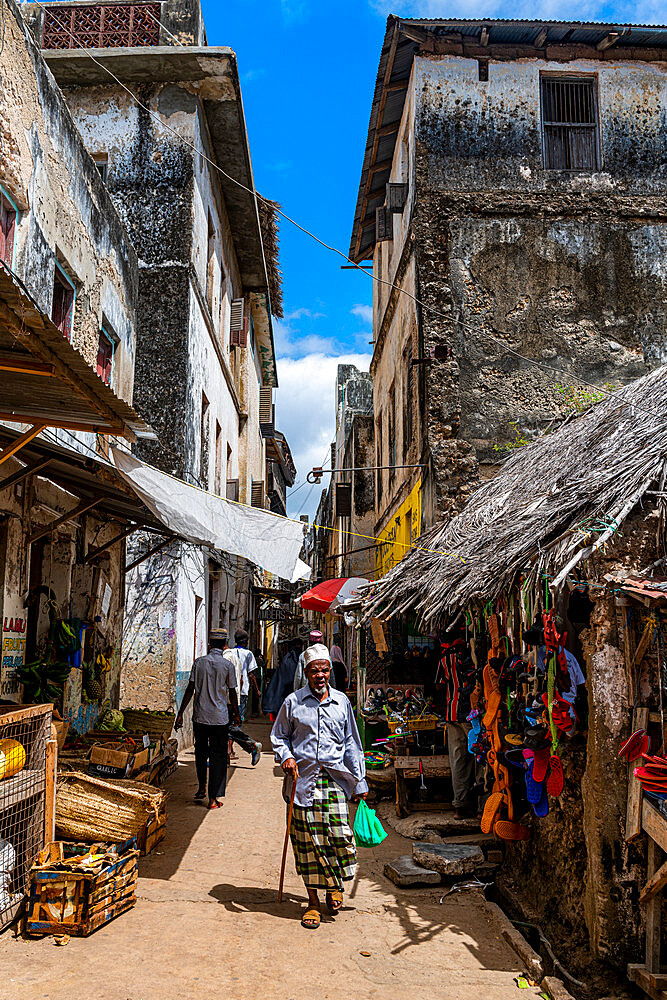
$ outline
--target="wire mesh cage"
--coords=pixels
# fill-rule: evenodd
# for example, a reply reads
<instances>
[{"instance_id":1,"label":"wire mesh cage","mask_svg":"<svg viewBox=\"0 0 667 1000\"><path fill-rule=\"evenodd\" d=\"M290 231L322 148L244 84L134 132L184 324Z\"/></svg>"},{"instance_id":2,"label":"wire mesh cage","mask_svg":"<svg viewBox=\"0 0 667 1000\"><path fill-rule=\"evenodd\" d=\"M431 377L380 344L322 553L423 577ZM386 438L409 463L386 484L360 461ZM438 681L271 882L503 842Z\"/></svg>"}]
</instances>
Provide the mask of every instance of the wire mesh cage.
<instances>
[{"instance_id":1,"label":"wire mesh cage","mask_svg":"<svg viewBox=\"0 0 667 1000\"><path fill-rule=\"evenodd\" d=\"M12 922L28 888L30 869L45 842L46 751L51 729L51 705L17 708L4 706L0 707L0 930Z\"/></svg>"}]
</instances>

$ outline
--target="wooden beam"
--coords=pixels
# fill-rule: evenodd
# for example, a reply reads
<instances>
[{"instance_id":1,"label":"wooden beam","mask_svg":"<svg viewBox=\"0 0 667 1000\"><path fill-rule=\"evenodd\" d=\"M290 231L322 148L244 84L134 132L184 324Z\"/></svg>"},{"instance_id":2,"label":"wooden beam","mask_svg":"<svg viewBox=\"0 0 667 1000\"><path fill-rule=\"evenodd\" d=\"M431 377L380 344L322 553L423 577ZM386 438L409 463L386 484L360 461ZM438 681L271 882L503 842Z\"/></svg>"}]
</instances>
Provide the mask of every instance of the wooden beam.
<instances>
[{"instance_id":1,"label":"wooden beam","mask_svg":"<svg viewBox=\"0 0 667 1000\"><path fill-rule=\"evenodd\" d=\"M4 352L0 354L0 371L19 373L48 377L54 377L54 371L52 365L36 361L26 357L18 358L10 352Z\"/></svg>"},{"instance_id":2,"label":"wooden beam","mask_svg":"<svg viewBox=\"0 0 667 1000\"><path fill-rule=\"evenodd\" d=\"M654 840L663 851L667 852L667 822L655 808L654 806L644 799L642 807L642 828L652 840Z\"/></svg>"},{"instance_id":3,"label":"wooden beam","mask_svg":"<svg viewBox=\"0 0 667 1000\"><path fill-rule=\"evenodd\" d=\"M384 170L391 169L393 159L385 159L387 160L380 161L369 168L369 176L376 172ZM368 193L368 198L372 197L370 190Z\"/></svg>"},{"instance_id":4,"label":"wooden beam","mask_svg":"<svg viewBox=\"0 0 667 1000\"><path fill-rule=\"evenodd\" d=\"M548 36L548 32L547 28L543 27L539 32L535 39L534 44L536 48L542 48L546 41Z\"/></svg>"},{"instance_id":5,"label":"wooden beam","mask_svg":"<svg viewBox=\"0 0 667 1000\"><path fill-rule=\"evenodd\" d=\"M660 954L661 950L661 916L662 902L661 898L654 895L649 900L646 910L646 949L645 954L647 971L654 974L659 974L661 970ZM658 871L658 845L649 835L648 846L648 858L647 873L650 880Z\"/></svg>"},{"instance_id":6,"label":"wooden beam","mask_svg":"<svg viewBox=\"0 0 667 1000\"><path fill-rule=\"evenodd\" d=\"M480 44L483 46L487 46L489 41L489 31L488 26L484 25L481 30L480 37Z\"/></svg>"},{"instance_id":7,"label":"wooden beam","mask_svg":"<svg viewBox=\"0 0 667 1000\"><path fill-rule=\"evenodd\" d=\"M89 551L83 558L83 563L85 564L95 559L118 542L124 539L134 532L141 529L143 525L137 524L133 524L128 526L120 533L107 542Z\"/></svg>"},{"instance_id":8,"label":"wooden beam","mask_svg":"<svg viewBox=\"0 0 667 1000\"><path fill-rule=\"evenodd\" d=\"M148 551L142 556L135 560L124 569L126 573L135 568L147 559L158 552L172 542L177 540L177 536L172 535L163 539L163 541Z\"/></svg>"},{"instance_id":9,"label":"wooden beam","mask_svg":"<svg viewBox=\"0 0 667 1000\"><path fill-rule=\"evenodd\" d=\"M656 625L655 621L649 620L645 627L639 642L634 656L633 667L636 669L641 663L647 650L654 632Z\"/></svg>"},{"instance_id":10,"label":"wooden beam","mask_svg":"<svg viewBox=\"0 0 667 1000\"><path fill-rule=\"evenodd\" d=\"M393 134L398 132L400 125L400 121L399 121L386 125L376 130L376 135L382 138Z\"/></svg>"},{"instance_id":11,"label":"wooden beam","mask_svg":"<svg viewBox=\"0 0 667 1000\"><path fill-rule=\"evenodd\" d=\"M631 761L628 765L628 793L626 819L625 841L629 842L637 838L642 833L642 806L643 794L641 785L638 778L634 774L635 763ZM633 732L639 729L646 729L648 721L648 708L640 708L635 709L633 716Z\"/></svg>"},{"instance_id":12,"label":"wooden beam","mask_svg":"<svg viewBox=\"0 0 667 1000\"><path fill-rule=\"evenodd\" d=\"M42 432L48 425L44 423L34 424L0 452L0 464L2 464L15 454Z\"/></svg>"},{"instance_id":13,"label":"wooden beam","mask_svg":"<svg viewBox=\"0 0 667 1000\"><path fill-rule=\"evenodd\" d=\"M666 860L647 881L640 893L639 902L643 904L663 888L667 883L667 862Z\"/></svg>"},{"instance_id":14,"label":"wooden beam","mask_svg":"<svg viewBox=\"0 0 667 1000\"><path fill-rule=\"evenodd\" d=\"M26 466L4 480L0 482L0 490L8 489L32 475L37 473L50 464L51 458L47 458L31 466Z\"/></svg>"},{"instance_id":15,"label":"wooden beam","mask_svg":"<svg viewBox=\"0 0 667 1000\"><path fill-rule=\"evenodd\" d=\"M48 847L55 838L55 811L56 789L57 757L57 741L49 738L46 742L46 778L44 812L44 847Z\"/></svg>"},{"instance_id":16,"label":"wooden beam","mask_svg":"<svg viewBox=\"0 0 667 1000\"><path fill-rule=\"evenodd\" d=\"M636 983L645 994L655 1000L666 1000L667 996L667 974L657 974L649 972L644 965L636 964L629 964L627 967L627 974L630 981Z\"/></svg>"},{"instance_id":17,"label":"wooden beam","mask_svg":"<svg viewBox=\"0 0 667 1000\"><path fill-rule=\"evenodd\" d=\"M613 46L621 36L621 33L612 31L607 34L596 46L597 51L604 51Z\"/></svg>"},{"instance_id":18,"label":"wooden beam","mask_svg":"<svg viewBox=\"0 0 667 1000\"><path fill-rule=\"evenodd\" d=\"M38 529L29 535L28 540L30 544L49 534L60 526L68 521L73 519L91 509L102 501L99 497L92 500L88 499L82 500L76 507L64 514L48 525Z\"/></svg>"},{"instance_id":19,"label":"wooden beam","mask_svg":"<svg viewBox=\"0 0 667 1000\"><path fill-rule=\"evenodd\" d=\"M409 79L406 79L387 84L384 88L385 91L390 92L406 89L409 83Z\"/></svg>"},{"instance_id":20,"label":"wooden beam","mask_svg":"<svg viewBox=\"0 0 667 1000\"><path fill-rule=\"evenodd\" d=\"M122 423L108 424L100 420L91 421L73 420L67 418L60 414L52 416L48 414L39 414L29 415L8 411L0 410L0 420L6 420L14 422L31 422L38 419L43 422L44 428L50 427L91 432L110 433L124 433Z\"/></svg>"}]
</instances>

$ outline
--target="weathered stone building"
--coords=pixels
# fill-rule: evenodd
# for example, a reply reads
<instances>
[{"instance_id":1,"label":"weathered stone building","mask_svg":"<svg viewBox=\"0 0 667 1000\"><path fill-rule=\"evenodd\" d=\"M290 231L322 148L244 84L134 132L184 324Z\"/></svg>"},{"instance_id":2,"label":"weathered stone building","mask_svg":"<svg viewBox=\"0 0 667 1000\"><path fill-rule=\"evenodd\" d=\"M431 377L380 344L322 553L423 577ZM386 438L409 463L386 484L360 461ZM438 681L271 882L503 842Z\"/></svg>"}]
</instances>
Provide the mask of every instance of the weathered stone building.
<instances>
[{"instance_id":1,"label":"weathered stone building","mask_svg":"<svg viewBox=\"0 0 667 1000\"><path fill-rule=\"evenodd\" d=\"M373 259L374 274L390 284L374 284L374 374L377 465L423 465L378 474L376 531L383 538L400 533L397 517L422 508L411 536L460 505L476 480L493 474L505 448L539 433L565 412L565 401L591 392L583 382L617 387L665 359L665 257L667 190L664 173L666 29L539 22L405 20L389 17L373 101L350 253L354 261Z\"/></svg>"},{"instance_id":2,"label":"weathered stone building","mask_svg":"<svg viewBox=\"0 0 667 1000\"><path fill-rule=\"evenodd\" d=\"M99 675L102 697L118 703L124 594L125 541L118 534L127 521L148 513L119 483L105 459L110 433L131 439L147 430L132 409L139 272L136 254L125 227L86 148L61 93L13 0L6 0L3 27L0 187L0 336L2 352L0 450L0 606L3 645L0 698L18 699L20 691L15 668L42 655L53 618L98 620L87 632L82 655L89 661L106 652L110 668ZM99 700L82 705L82 671L73 670L66 684L61 709L76 727L84 729L99 711Z\"/></svg>"},{"instance_id":3,"label":"weathered stone building","mask_svg":"<svg viewBox=\"0 0 667 1000\"><path fill-rule=\"evenodd\" d=\"M153 425L160 441L140 446L137 456L165 471L235 501L268 507L265 435L260 422L260 407L271 409L276 377L271 315L280 310L280 283L272 208L255 194L236 58L229 48L207 46L198 0L171 1L165 4L54 4L34 8L33 30L43 46L44 57L62 88L78 128L104 176L110 194L129 231L139 260L136 378L136 401ZM211 557L195 547L175 543L146 561L128 580L128 610L125 633L123 703L169 707L180 696L194 656L203 651L209 626L251 627L254 621L253 580L261 581L254 566L223 554ZM148 538L134 544L132 554L146 552L153 544ZM105 10L118 18L111 31ZM89 48L99 49L92 61Z\"/></svg>"}]
</instances>

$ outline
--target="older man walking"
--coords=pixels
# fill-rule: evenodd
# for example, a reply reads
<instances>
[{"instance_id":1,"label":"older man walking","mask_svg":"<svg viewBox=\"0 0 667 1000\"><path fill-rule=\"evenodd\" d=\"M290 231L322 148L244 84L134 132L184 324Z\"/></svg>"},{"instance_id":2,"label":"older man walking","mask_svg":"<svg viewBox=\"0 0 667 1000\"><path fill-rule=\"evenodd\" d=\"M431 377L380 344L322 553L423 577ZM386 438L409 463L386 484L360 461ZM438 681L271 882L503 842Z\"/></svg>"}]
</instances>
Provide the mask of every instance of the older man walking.
<instances>
[{"instance_id":1,"label":"older man walking","mask_svg":"<svg viewBox=\"0 0 667 1000\"><path fill-rule=\"evenodd\" d=\"M341 908L343 900L343 883L354 878L357 860L352 831L349 824L347 800L365 798L368 791L363 750L351 704L345 694L330 687L331 660L326 646L316 643L305 652L306 685L286 698L279 712L271 734L274 752L286 775L288 788L296 780L291 837L297 871L304 881L308 895L308 906L302 917L301 924L311 930L320 926L321 914L318 890L325 890L328 909L334 914Z\"/></svg>"}]
</instances>

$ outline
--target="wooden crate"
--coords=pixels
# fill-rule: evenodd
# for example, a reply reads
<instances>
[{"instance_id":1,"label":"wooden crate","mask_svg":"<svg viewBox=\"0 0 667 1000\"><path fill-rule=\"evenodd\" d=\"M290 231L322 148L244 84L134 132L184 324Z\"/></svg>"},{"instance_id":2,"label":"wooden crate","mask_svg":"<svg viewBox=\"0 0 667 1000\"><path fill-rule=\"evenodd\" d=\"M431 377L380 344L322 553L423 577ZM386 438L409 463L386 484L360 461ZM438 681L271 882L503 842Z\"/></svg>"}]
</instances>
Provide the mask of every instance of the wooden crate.
<instances>
[{"instance_id":1,"label":"wooden crate","mask_svg":"<svg viewBox=\"0 0 667 1000\"><path fill-rule=\"evenodd\" d=\"M137 839L140 852L142 856L149 854L166 835L166 827L167 813L163 810L159 815L154 817L147 823L145 828L141 831Z\"/></svg>"},{"instance_id":2,"label":"wooden crate","mask_svg":"<svg viewBox=\"0 0 667 1000\"><path fill-rule=\"evenodd\" d=\"M124 844L115 846L115 855L109 851L108 858L100 868L81 860L81 856L67 858L57 843L39 857L45 858L32 869L25 930L29 935L66 934L85 937L134 905L136 901L135 889L138 875L137 862L139 855L132 839Z\"/></svg>"}]
</instances>

